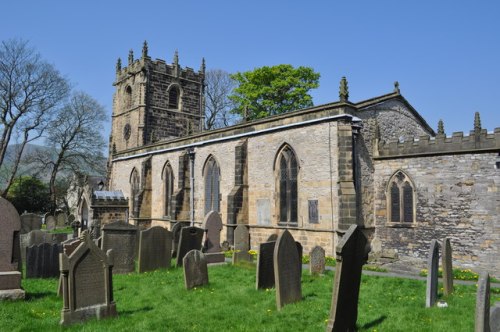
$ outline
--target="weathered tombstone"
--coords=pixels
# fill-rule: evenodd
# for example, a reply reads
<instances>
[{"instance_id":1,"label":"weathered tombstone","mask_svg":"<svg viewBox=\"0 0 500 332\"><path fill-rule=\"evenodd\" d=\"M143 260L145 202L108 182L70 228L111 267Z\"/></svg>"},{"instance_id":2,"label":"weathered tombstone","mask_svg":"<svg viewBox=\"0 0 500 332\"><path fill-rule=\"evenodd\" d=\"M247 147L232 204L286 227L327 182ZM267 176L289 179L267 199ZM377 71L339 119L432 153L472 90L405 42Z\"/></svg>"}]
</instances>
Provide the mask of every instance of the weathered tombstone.
<instances>
[{"instance_id":1,"label":"weathered tombstone","mask_svg":"<svg viewBox=\"0 0 500 332\"><path fill-rule=\"evenodd\" d=\"M426 289L426 307L432 307L437 300L438 290L438 279L439 257L439 245L436 240L432 240L430 247L428 261L428 269Z\"/></svg>"},{"instance_id":2,"label":"weathered tombstone","mask_svg":"<svg viewBox=\"0 0 500 332\"><path fill-rule=\"evenodd\" d=\"M106 253L109 249L113 249L114 267L112 272L116 274L133 272L135 268L134 258L135 259L137 235L137 227L121 221L118 221L106 224L102 228L102 238L101 249Z\"/></svg>"},{"instance_id":3,"label":"weathered tombstone","mask_svg":"<svg viewBox=\"0 0 500 332\"><path fill-rule=\"evenodd\" d=\"M222 221L218 212L210 211L206 216L202 228L206 230L206 234L205 243L203 249L207 263L220 263L225 261L225 257L223 253L220 244L220 233L222 229Z\"/></svg>"},{"instance_id":4,"label":"weathered tombstone","mask_svg":"<svg viewBox=\"0 0 500 332\"><path fill-rule=\"evenodd\" d=\"M226 251L230 250L230 245L228 241L223 241L221 245L221 249L222 251Z\"/></svg>"},{"instance_id":5,"label":"weathered tombstone","mask_svg":"<svg viewBox=\"0 0 500 332\"><path fill-rule=\"evenodd\" d=\"M177 257L177 251L179 243L180 236L181 230L184 227L188 227L190 226L190 222L177 222L177 223L173 225L171 232L172 232L173 238L172 249L173 247L172 257Z\"/></svg>"},{"instance_id":6,"label":"weathered tombstone","mask_svg":"<svg viewBox=\"0 0 500 332\"><path fill-rule=\"evenodd\" d=\"M204 255L201 251L197 250L191 250L185 255L183 259L184 277L185 285L186 289L191 289L198 286L202 286L208 284L208 273L207 262Z\"/></svg>"},{"instance_id":7,"label":"weathered tombstone","mask_svg":"<svg viewBox=\"0 0 500 332\"><path fill-rule=\"evenodd\" d=\"M0 285L0 300L7 299L24 299L26 293L21 288L21 270L22 262L20 252L20 237L21 221L18 213L12 204L4 198L0 197Z\"/></svg>"},{"instance_id":8,"label":"weathered tombstone","mask_svg":"<svg viewBox=\"0 0 500 332\"><path fill-rule=\"evenodd\" d=\"M67 217L65 213L61 211L60 211L55 214L56 221L56 228L62 228L66 227L67 223Z\"/></svg>"},{"instance_id":9,"label":"weathered tombstone","mask_svg":"<svg viewBox=\"0 0 500 332\"><path fill-rule=\"evenodd\" d=\"M76 219L76 217L72 214L71 213L68 217L68 223L70 226L72 222L73 223Z\"/></svg>"},{"instance_id":10,"label":"weathered tombstone","mask_svg":"<svg viewBox=\"0 0 500 332\"><path fill-rule=\"evenodd\" d=\"M59 276L59 260L60 244L41 243L43 244L33 245L26 248L26 278L54 278Z\"/></svg>"},{"instance_id":11,"label":"weathered tombstone","mask_svg":"<svg viewBox=\"0 0 500 332\"><path fill-rule=\"evenodd\" d=\"M284 305L298 301L300 301L302 297L301 288L301 277L300 260L297 245L289 231L285 230L277 239L273 255L273 262L275 279L276 297L276 304L279 311Z\"/></svg>"},{"instance_id":12,"label":"weathered tombstone","mask_svg":"<svg viewBox=\"0 0 500 332\"><path fill-rule=\"evenodd\" d=\"M366 247L368 241L357 225L351 225L345 234L343 235L336 248L337 262L333 288L332 301L329 318L327 326L327 331L355 331L358 312L358 304L360 285L361 281L362 267L366 260L367 256Z\"/></svg>"},{"instance_id":13,"label":"weathered tombstone","mask_svg":"<svg viewBox=\"0 0 500 332\"><path fill-rule=\"evenodd\" d=\"M266 242L275 242L277 240L278 236L278 234L271 234L268 238Z\"/></svg>"},{"instance_id":14,"label":"weathered tombstone","mask_svg":"<svg viewBox=\"0 0 500 332\"><path fill-rule=\"evenodd\" d=\"M20 216L21 220L21 229L20 234L24 234L28 233L33 230L40 230L42 225L42 218L39 216L35 214L31 213L24 213L24 214Z\"/></svg>"},{"instance_id":15,"label":"weathered tombstone","mask_svg":"<svg viewBox=\"0 0 500 332\"><path fill-rule=\"evenodd\" d=\"M57 222L56 218L52 215L46 215L45 219L46 229L49 230L54 230L56 228Z\"/></svg>"},{"instance_id":16,"label":"weathered tombstone","mask_svg":"<svg viewBox=\"0 0 500 332\"><path fill-rule=\"evenodd\" d=\"M182 227L177 251L176 264L177 267L181 267L183 263L183 258L189 251L194 250L201 250L202 246L202 241L204 232L203 229L196 227Z\"/></svg>"},{"instance_id":17,"label":"weathered tombstone","mask_svg":"<svg viewBox=\"0 0 500 332\"><path fill-rule=\"evenodd\" d=\"M248 252L250 249L250 237L248 227L245 225L240 224L235 228L234 235L234 243L233 264L237 264L241 261L245 261L252 262L253 258Z\"/></svg>"},{"instance_id":18,"label":"weathered tombstone","mask_svg":"<svg viewBox=\"0 0 500 332\"><path fill-rule=\"evenodd\" d=\"M91 318L95 318L100 319L117 315L116 305L113 299L112 273L113 263L112 250L109 250L105 253L95 245L87 232L82 233L82 241L72 252L69 256L64 252L60 254L60 268L62 281L63 305L60 324L67 325L84 321Z\"/></svg>"},{"instance_id":19,"label":"weathered tombstone","mask_svg":"<svg viewBox=\"0 0 500 332\"><path fill-rule=\"evenodd\" d=\"M67 256L70 256L83 241L81 238L73 238L75 239L70 239L61 243L62 248L61 253L63 253ZM59 297L63 297L63 278L62 274L60 274L58 286L58 291L57 293Z\"/></svg>"},{"instance_id":20,"label":"weathered tombstone","mask_svg":"<svg viewBox=\"0 0 500 332\"><path fill-rule=\"evenodd\" d=\"M480 276L478 283L476 299L475 322L475 332L490 332L490 325L489 327L490 320L490 287L489 274L486 272L482 272Z\"/></svg>"},{"instance_id":21,"label":"weathered tombstone","mask_svg":"<svg viewBox=\"0 0 500 332\"><path fill-rule=\"evenodd\" d=\"M34 230L28 233L20 235L20 250L22 258L22 261L26 261L26 248L30 246L45 243L55 243L54 235L41 230Z\"/></svg>"},{"instance_id":22,"label":"weathered tombstone","mask_svg":"<svg viewBox=\"0 0 500 332\"><path fill-rule=\"evenodd\" d=\"M312 275L317 275L324 274L325 268L325 251L322 247L318 246L315 246L310 252L310 263L309 261L310 273Z\"/></svg>"},{"instance_id":23,"label":"weathered tombstone","mask_svg":"<svg viewBox=\"0 0 500 332\"><path fill-rule=\"evenodd\" d=\"M445 238L443 242L442 262L443 276L443 287L444 295L447 296L451 295L453 291L453 278L452 255L452 250L449 238Z\"/></svg>"},{"instance_id":24,"label":"weathered tombstone","mask_svg":"<svg viewBox=\"0 0 500 332\"><path fill-rule=\"evenodd\" d=\"M273 261L274 249L276 242L267 242L259 244L259 253L257 261L256 278L256 289L264 289L273 288L275 284L274 269Z\"/></svg>"},{"instance_id":25,"label":"weathered tombstone","mask_svg":"<svg viewBox=\"0 0 500 332\"><path fill-rule=\"evenodd\" d=\"M500 331L500 302L496 302L494 306L490 308L490 331Z\"/></svg>"},{"instance_id":26,"label":"weathered tombstone","mask_svg":"<svg viewBox=\"0 0 500 332\"><path fill-rule=\"evenodd\" d=\"M139 239L138 268L138 273L155 270L161 268L170 268L172 245L172 233L166 229L160 226L156 226L140 232Z\"/></svg>"},{"instance_id":27,"label":"weathered tombstone","mask_svg":"<svg viewBox=\"0 0 500 332\"><path fill-rule=\"evenodd\" d=\"M299 261L298 263L299 267L299 271L302 271L302 267L303 253L303 247L300 242L296 241L295 243L296 243L297 250L299 257Z\"/></svg>"}]
</instances>

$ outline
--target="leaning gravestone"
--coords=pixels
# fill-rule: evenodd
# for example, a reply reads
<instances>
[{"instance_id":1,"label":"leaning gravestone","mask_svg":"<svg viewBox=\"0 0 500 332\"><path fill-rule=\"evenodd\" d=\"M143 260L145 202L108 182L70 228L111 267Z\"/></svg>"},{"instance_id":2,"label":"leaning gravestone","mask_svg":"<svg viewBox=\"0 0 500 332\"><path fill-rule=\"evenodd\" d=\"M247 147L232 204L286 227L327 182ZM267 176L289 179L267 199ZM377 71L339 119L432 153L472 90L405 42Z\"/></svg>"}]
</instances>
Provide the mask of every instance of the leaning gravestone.
<instances>
[{"instance_id":1,"label":"leaning gravestone","mask_svg":"<svg viewBox=\"0 0 500 332\"><path fill-rule=\"evenodd\" d=\"M256 289L266 289L273 288L275 284L274 268L273 261L274 249L276 242L267 242L259 244L259 253L257 261L256 278Z\"/></svg>"},{"instance_id":2,"label":"leaning gravestone","mask_svg":"<svg viewBox=\"0 0 500 332\"><path fill-rule=\"evenodd\" d=\"M60 269L62 282L63 304L63 308L61 312L61 325L68 325L81 322L91 318L95 318L99 319L107 317L117 316L116 305L113 299L112 272L113 263L112 250L109 250L105 253L95 245L87 232L82 233L81 243L75 248L69 256L64 252L60 254Z\"/></svg>"},{"instance_id":3,"label":"leaning gravestone","mask_svg":"<svg viewBox=\"0 0 500 332\"><path fill-rule=\"evenodd\" d=\"M47 243L41 243L43 244L33 245L27 248L26 249L26 278L54 278L59 276L59 259L60 245Z\"/></svg>"},{"instance_id":4,"label":"leaning gravestone","mask_svg":"<svg viewBox=\"0 0 500 332\"><path fill-rule=\"evenodd\" d=\"M46 215L45 219L46 229L49 230L54 230L56 228L57 222L56 218L52 215Z\"/></svg>"},{"instance_id":5,"label":"leaning gravestone","mask_svg":"<svg viewBox=\"0 0 500 332\"><path fill-rule=\"evenodd\" d=\"M177 257L177 252L181 231L182 227L188 227L190 226L190 222L177 222L177 223L173 225L171 232L172 232L173 238L172 249L173 247L172 257Z\"/></svg>"},{"instance_id":6,"label":"leaning gravestone","mask_svg":"<svg viewBox=\"0 0 500 332\"><path fill-rule=\"evenodd\" d=\"M45 243L55 243L54 235L41 230L34 230L26 234L21 234L20 239L20 250L23 261L26 261L26 248L31 247L29 246Z\"/></svg>"},{"instance_id":7,"label":"leaning gravestone","mask_svg":"<svg viewBox=\"0 0 500 332\"><path fill-rule=\"evenodd\" d=\"M279 311L284 305L298 301L300 301L302 297L301 288L301 277L300 260L297 245L289 231L285 230L277 239L273 255L273 262L275 279L276 297L276 304Z\"/></svg>"},{"instance_id":8,"label":"leaning gravestone","mask_svg":"<svg viewBox=\"0 0 500 332\"><path fill-rule=\"evenodd\" d=\"M452 250L449 237L444 239L443 244L442 260L443 276L443 287L444 295L447 296L451 295L453 291L453 279L452 256Z\"/></svg>"},{"instance_id":9,"label":"leaning gravestone","mask_svg":"<svg viewBox=\"0 0 500 332\"><path fill-rule=\"evenodd\" d=\"M182 227L177 251L176 264L177 267L181 267L183 263L183 259L186 254L190 251L194 249L195 250L201 250L202 246L202 241L204 233L203 229L196 227Z\"/></svg>"},{"instance_id":10,"label":"leaning gravestone","mask_svg":"<svg viewBox=\"0 0 500 332\"><path fill-rule=\"evenodd\" d=\"M310 255L310 263L309 261L310 273L312 275L319 275L324 274L325 268L325 251L322 247L318 246L316 246L311 250Z\"/></svg>"},{"instance_id":11,"label":"leaning gravestone","mask_svg":"<svg viewBox=\"0 0 500 332\"><path fill-rule=\"evenodd\" d=\"M240 224L235 228L234 233L234 244L235 244L233 256L233 264L236 264L241 261L245 261L252 262L253 258L248 252L250 249L250 236L249 231L247 226Z\"/></svg>"},{"instance_id":12,"label":"leaning gravestone","mask_svg":"<svg viewBox=\"0 0 500 332\"><path fill-rule=\"evenodd\" d=\"M432 240L430 247L428 261L428 269L426 289L426 307L432 307L437 300L438 290L438 279L439 257L439 245L436 240Z\"/></svg>"},{"instance_id":13,"label":"leaning gravestone","mask_svg":"<svg viewBox=\"0 0 500 332\"><path fill-rule=\"evenodd\" d=\"M20 235L21 223L19 215L13 205L4 198L0 197L0 300L7 299L24 299L25 293L21 288L21 273L20 271L22 264L20 252Z\"/></svg>"},{"instance_id":14,"label":"leaning gravestone","mask_svg":"<svg viewBox=\"0 0 500 332\"><path fill-rule=\"evenodd\" d=\"M225 261L225 257L223 253L220 244L220 233L222 229L222 221L218 212L210 211L206 216L202 228L206 230L206 237L204 246L203 250L207 263L220 263Z\"/></svg>"},{"instance_id":15,"label":"leaning gravestone","mask_svg":"<svg viewBox=\"0 0 500 332\"><path fill-rule=\"evenodd\" d=\"M183 259L184 277L185 285L186 289L191 289L198 286L202 286L208 284L208 273L207 262L204 255L201 251L197 250L191 250L185 255Z\"/></svg>"},{"instance_id":16,"label":"leaning gravestone","mask_svg":"<svg viewBox=\"0 0 500 332\"><path fill-rule=\"evenodd\" d=\"M21 220L21 229L20 234L24 234L28 233L33 230L40 230L42 225L42 218L39 216L35 214L31 213L24 213L24 214L20 216Z\"/></svg>"},{"instance_id":17,"label":"leaning gravestone","mask_svg":"<svg viewBox=\"0 0 500 332\"><path fill-rule=\"evenodd\" d=\"M138 266L138 272L140 273L148 271L152 271L161 268L169 268L170 266L172 246L172 233L166 229L160 226L156 226L140 232L139 239Z\"/></svg>"},{"instance_id":18,"label":"leaning gravestone","mask_svg":"<svg viewBox=\"0 0 500 332\"><path fill-rule=\"evenodd\" d=\"M358 313L358 304L360 285L361 281L362 267L366 260L367 256L366 245L367 247L367 239L357 225L351 225L345 234L343 235L336 248L337 262L333 288L332 301L329 318L327 326L327 331L356 331L356 324Z\"/></svg>"},{"instance_id":19,"label":"leaning gravestone","mask_svg":"<svg viewBox=\"0 0 500 332\"><path fill-rule=\"evenodd\" d=\"M135 268L134 258L135 259L137 235L137 227L120 221L105 224L102 228L102 238L101 249L106 252L110 249L113 249L114 263L113 273L117 274L133 272Z\"/></svg>"},{"instance_id":20,"label":"leaning gravestone","mask_svg":"<svg viewBox=\"0 0 500 332\"><path fill-rule=\"evenodd\" d=\"M490 320L490 286L489 275L487 272L483 272L480 276L478 283L477 293L476 300L475 323L475 332L491 331L489 326Z\"/></svg>"}]
</instances>

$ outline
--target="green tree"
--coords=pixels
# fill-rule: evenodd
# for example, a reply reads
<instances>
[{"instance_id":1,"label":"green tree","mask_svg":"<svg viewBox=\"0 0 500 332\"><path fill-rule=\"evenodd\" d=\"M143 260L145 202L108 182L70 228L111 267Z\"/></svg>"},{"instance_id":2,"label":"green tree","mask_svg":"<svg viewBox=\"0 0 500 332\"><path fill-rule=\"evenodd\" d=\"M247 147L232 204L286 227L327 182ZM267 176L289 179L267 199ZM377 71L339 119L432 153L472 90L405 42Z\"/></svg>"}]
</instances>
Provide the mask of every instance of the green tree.
<instances>
[{"instance_id":1,"label":"green tree","mask_svg":"<svg viewBox=\"0 0 500 332\"><path fill-rule=\"evenodd\" d=\"M15 207L21 215L24 211L33 212L41 212L48 211L50 206L49 191L48 186L35 177L29 176L21 176L14 180L7 194L7 198Z\"/></svg>"},{"instance_id":2,"label":"green tree","mask_svg":"<svg viewBox=\"0 0 500 332\"><path fill-rule=\"evenodd\" d=\"M319 87L319 82L320 74L315 72L312 68L302 66L295 68L287 63L270 67L266 66L245 72L239 72L231 75L231 78L236 81L238 85L233 91L229 98L234 102L235 106L233 112L241 115L244 119L251 120L262 118L271 115L279 114L307 107L313 106L312 96L308 94L309 90Z\"/></svg>"}]
</instances>

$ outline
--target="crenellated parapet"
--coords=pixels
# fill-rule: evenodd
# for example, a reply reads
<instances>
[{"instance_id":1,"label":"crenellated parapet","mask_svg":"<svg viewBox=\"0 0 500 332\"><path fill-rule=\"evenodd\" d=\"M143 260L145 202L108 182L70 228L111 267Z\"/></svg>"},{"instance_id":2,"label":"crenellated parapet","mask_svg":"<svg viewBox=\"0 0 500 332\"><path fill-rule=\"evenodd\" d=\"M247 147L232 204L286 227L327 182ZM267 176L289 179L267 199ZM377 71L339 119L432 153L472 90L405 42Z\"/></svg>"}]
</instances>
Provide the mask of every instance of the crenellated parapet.
<instances>
[{"instance_id":1,"label":"crenellated parapet","mask_svg":"<svg viewBox=\"0 0 500 332\"><path fill-rule=\"evenodd\" d=\"M374 158L378 159L395 158L401 158L421 156L455 154L494 152L500 152L500 128L496 128L493 133L488 133L486 129L471 131L468 136L464 136L463 132L455 132L450 137L443 134L439 134L434 137L427 136L421 136L417 138L403 139L396 141L390 141L386 142L380 141L375 145Z\"/></svg>"}]
</instances>

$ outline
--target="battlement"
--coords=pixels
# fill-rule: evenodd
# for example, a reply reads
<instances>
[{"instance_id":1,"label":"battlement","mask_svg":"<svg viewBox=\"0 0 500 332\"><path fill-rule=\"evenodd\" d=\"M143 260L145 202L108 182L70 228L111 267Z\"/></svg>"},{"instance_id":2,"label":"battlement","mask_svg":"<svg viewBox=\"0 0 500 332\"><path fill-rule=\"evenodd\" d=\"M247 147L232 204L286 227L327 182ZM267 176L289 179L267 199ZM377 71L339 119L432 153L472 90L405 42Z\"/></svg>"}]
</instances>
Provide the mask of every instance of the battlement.
<instances>
[{"instance_id":1,"label":"battlement","mask_svg":"<svg viewBox=\"0 0 500 332\"><path fill-rule=\"evenodd\" d=\"M486 129L482 129L479 131L471 131L468 136L464 136L463 132L455 132L450 137L443 134L439 134L433 137L427 135L409 139L385 142L379 141L374 152L374 158L378 159L411 157L433 155L459 154L470 153L495 152L500 152L500 128L496 128L493 133L488 133Z\"/></svg>"}]
</instances>

